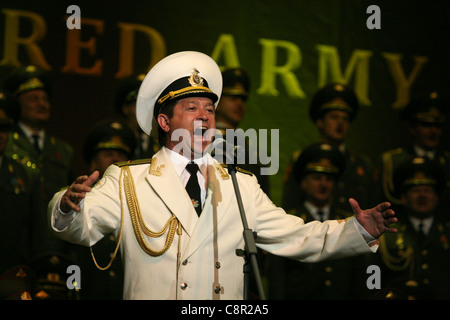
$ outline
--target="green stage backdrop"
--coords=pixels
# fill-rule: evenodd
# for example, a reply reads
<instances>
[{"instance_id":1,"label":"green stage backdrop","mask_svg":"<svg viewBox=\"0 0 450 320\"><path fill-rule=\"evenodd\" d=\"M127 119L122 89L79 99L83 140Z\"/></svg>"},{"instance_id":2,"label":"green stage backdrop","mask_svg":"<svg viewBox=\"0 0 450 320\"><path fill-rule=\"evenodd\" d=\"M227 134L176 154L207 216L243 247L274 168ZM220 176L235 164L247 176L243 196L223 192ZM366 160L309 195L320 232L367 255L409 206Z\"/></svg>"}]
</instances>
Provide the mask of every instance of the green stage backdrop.
<instances>
[{"instance_id":1,"label":"green stage backdrop","mask_svg":"<svg viewBox=\"0 0 450 320\"><path fill-rule=\"evenodd\" d=\"M249 72L252 82L246 117L242 129L279 129L279 172L271 177L271 196L276 204L280 204L284 172L292 152L319 138L318 132L308 117L308 108L312 95L321 85L333 80L344 81L355 88L363 106L350 131L348 145L376 160L381 152L408 142L406 127L397 116L412 95L434 87L449 92L449 1L286 0L268 1L263 0L193 1L166 0L86 1L45 0L41 1L2 0L0 16L0 78L2 82L13 67L33 63L50 71L53 82L51 130L73 145L77 151L75 174L86 174L87 166L81 158L81 146L88 129L101 119L115 116L114 95L120 79L132 74L144 72L166 55L179 51L190 50L200 51L212 56L220 66L241 66ZM70 5L77 5L81 14L77 21L76 11L67 10ZM446 127L445 144L449 146L449 131ZM70 29L78 22L82 29ZM271 157L277 150L269 150Z\"/></svg>"}]
</instances>

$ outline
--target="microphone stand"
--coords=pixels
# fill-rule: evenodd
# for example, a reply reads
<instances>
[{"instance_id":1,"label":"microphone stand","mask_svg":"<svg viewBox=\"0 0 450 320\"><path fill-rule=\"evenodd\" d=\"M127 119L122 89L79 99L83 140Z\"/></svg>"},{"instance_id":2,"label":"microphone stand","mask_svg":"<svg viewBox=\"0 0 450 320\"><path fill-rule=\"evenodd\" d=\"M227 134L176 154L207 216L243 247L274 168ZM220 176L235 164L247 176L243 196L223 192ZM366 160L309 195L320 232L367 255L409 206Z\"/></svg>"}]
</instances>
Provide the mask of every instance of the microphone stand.
<instances>
[{"instance_id":1,"label":"microphone stand","mask_svg":"<svg viewBox=\"0 0 450 320\"><path fill-rule=\"evenodd\" d=\"M244 265L244 300L248 300L248 295L249 279L248 275L250 270L248 264L250 259L251 264L253 268L255 279L261 300L266 300L265 295L263 288L259 269L257 259L257 249L255 243L255 239L256 235L248 226L240 192L238 183L236 177L236 170L235 160L232 164L228 164L228 171L232 179L233 184L244 230L243 235L245 246L244 250L240 249L236 249L236 255L244 257L245 262Z\"/></svg>"}]
</instances>

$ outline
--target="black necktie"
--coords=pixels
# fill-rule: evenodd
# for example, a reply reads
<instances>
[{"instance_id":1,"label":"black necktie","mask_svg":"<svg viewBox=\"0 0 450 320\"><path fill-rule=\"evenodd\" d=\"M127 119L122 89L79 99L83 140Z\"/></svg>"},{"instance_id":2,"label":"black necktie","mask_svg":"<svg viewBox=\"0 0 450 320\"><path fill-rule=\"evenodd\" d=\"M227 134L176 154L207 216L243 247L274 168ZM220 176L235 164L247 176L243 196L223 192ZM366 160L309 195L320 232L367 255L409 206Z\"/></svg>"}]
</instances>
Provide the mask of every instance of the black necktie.
<instances>
[{"instance_id":1,"label":"black necktie","mask_svg":"<svg viewBox=\"0 0 450 320\"><path fill-rule=\"evenodd\" d=\"M324 220L324 212L320 210L318 210L317 213L319 217L319 219L322 223Z\"/></svg>"},{"instance_id":2,"label":"black necktie","mask_svg":"<svg viewBox=\"0 0 450 320\"><path fill-rule=\"evenodd\" d=\"M202 209L200 189L200 187L197 176L197 171L199 171L199 169L198 165L192 162L187 164L186 169L190 174L190 177L186 185L186 189L191 199L193 205L199 216L200 216Z\"/></svg>"},{"instance_id":3,"label":"black necktie","mask_svg":"<svg viewBox=\"0 0 450 320\"><path fill-rule=\"evenodd\" d=\"M425 240L426 236L424 230L424 226L422 220L418 226L417 235L418 242L419 244L423 244Z\"/></svg>"},{"instance_id":4,"label":"black necktie","mask_svg":"<svg viewBox=\"0 0 450 320\"><path fill-rule=\"evenodd\" d=\"M39 155L41 152L39 144L39 139L40 139L39 135L35 134L32 135L33 141L33 145L36 150Z\"/></svg>"}]
</instances>

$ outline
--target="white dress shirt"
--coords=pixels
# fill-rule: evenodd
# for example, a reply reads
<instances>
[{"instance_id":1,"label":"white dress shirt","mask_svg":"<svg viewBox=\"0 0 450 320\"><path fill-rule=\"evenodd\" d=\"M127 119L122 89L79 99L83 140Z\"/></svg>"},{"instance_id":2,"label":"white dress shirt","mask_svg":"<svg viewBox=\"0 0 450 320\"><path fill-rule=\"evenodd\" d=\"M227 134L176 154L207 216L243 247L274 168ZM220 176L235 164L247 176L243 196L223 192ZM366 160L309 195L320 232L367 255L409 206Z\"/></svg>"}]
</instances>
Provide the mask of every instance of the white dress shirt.
<instances>
[{"instance_id":1,"label":"white dress shirt","mask_svg":"<svg viewBox=\"0 0 450 320\"><path fill-rule=\"evenodd\" d=\"M18 122L18 125L25 135L29 140L32 145L34 145L34 140L33 136L36 135L39 137L38 141L39 149L43 151L45 135L45 130L41 130L37 133L33 133L31 129L23 123L22 122Z\"/></svg>"},{"instance_id":2,"label":"white dress shirt","mask_svg":"<svg viewBox=\"0 0 450 320\"><path fill-rule=\"evenodd\" d=\"M206 155L200 158L195 159L191 160L169 149L165 148L166 153L169 155L171 161L174 168L181 180L185 187L190 177L190 173L186 169L186 165L192 161L196 163L199 167L199 171L197 173L197 177L200 185L201 195L201 200L202 206L204 206L206 197L207 183L207 176L208 158Z\"/></svg>"},{"instance_id":3,"label":"white dress shirt","mask_svg":"<svg viewBox=\"0 0 450 320\"><path fill-rule=\"evenodd\" d=\"M430 159L434 159L435 157L435 151L432 151L426 150L416 145L414 145L414 150L417 156L422 157L426 157Z\"/></svg>"},{"instance_id":4,"label":"white dress shirt","mask_svg":"<svg viewBox=\"0 0 450 320\"><path fill-rule=\"evenodd\" d=\"M419 232L420 225L422 224L422 230L425 235L426 235L429 233L431 226L433 222L433 218L432 216L427 218L421 219L414 217L410 216L409 219L415 230L415 231Z\"/></svg>"},{"instance_id":5,"label":"white dress shirt","mask_svg":"<svg viewBox=\"0 0 450 320\"><path fill-rule=\"evenodd\" d=\"M318 208L311 203L307 201L305 201L304 205L314 219L320 221L324 221L329 219L330 211L330 206L328 205L322 208ZM320 215L318 213L319 211L323 213L324 214Z\"/></svg>"}]
</instances>

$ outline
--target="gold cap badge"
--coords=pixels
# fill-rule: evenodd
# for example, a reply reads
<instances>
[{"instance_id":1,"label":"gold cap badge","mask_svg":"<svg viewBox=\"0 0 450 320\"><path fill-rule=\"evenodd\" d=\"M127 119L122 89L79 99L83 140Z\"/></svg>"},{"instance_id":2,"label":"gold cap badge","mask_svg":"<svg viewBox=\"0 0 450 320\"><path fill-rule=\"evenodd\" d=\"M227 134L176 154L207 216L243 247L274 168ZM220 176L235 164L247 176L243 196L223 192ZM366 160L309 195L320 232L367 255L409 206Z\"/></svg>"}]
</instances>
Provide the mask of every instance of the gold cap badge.
<instances>
[{"instance_id":1,"label":"gold cap badge","mask_svg":"<svg viewBox=\"0 0 450 320\"><path fill-rule=\"evenodd\" d=\"M189 82L191 85L192 86L202 86L203 84L203 80L199 75L199 71L195 68L194 67L191 71L192 75L189 78Z\"/></svg>"}]
</instances>

